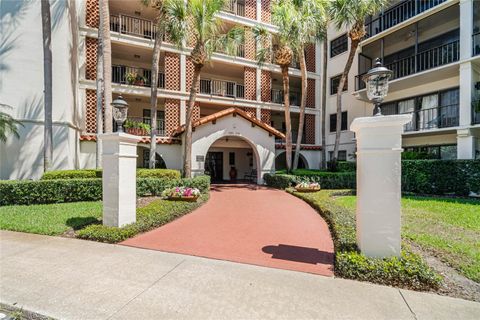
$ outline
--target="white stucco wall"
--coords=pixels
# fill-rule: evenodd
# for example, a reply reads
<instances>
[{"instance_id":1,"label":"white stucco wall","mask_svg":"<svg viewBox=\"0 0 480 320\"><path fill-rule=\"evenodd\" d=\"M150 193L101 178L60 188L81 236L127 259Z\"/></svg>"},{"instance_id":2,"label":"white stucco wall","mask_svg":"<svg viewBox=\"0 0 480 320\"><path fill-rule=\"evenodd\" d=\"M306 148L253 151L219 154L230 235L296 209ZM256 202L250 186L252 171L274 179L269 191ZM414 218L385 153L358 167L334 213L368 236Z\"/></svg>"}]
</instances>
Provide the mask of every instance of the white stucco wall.
<instances>
[{"instance_id":1,"label":"white stucco wall","mask_svg":"<svg viewBox=\"0 0 480 320\"><path fill-rule=\"evenodd\" d=\"M215 124L209 123L197 127L193 133L192 154L192 171L193 175L203 174L204 170L204 161L197 161L197 156L205 158L210 147L214 142L223 137L232 136L242 138L252 147L256 158L258 170L258 177L257 181L259 184L263 183L263 175L274 171L275 149L274 136L269 136L268 132L258 126L252 127L251 122L240 116L228 115L217 120Z\"/></svg>"}]
</instances>

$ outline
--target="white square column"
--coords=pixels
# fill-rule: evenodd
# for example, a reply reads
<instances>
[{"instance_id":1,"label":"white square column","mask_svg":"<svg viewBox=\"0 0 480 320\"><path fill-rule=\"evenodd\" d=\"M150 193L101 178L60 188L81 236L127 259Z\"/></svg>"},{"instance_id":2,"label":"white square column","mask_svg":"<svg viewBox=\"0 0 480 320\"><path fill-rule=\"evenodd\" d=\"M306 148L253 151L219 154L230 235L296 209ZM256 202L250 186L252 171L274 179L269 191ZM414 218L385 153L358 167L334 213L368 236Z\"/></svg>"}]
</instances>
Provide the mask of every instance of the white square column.
<instances>
[{"instance_id":1,"label":"white square column","mask_svg":"<svg viewBox=\"0 0 480 320\"><path fill-rule=\"evenodd\" d=\"M382 116L357 118L351 123L350 130L355 131L357 144L357 196L356 219L357 244L362 253L370 257L382 257L401 256L401 168L402 136L404 125L412 120L412 115L393 115L391 116Z\"/></svg>"},{"instance_id":2,"label":"white square column","mask_svg":"<svg viewBox=\"0 0 480 320\"><path fill-rule=\"evenodd\" d=\"M140 137L124 133L117 132L99 135L103 143L103 152L102 156L103 166L102 182L103 194L103 224L107 226L120 227L132 223L136 221L136 173L137 151L137 143L140 139Z\"/></svg>"},{"instance_id":3,"label":"white square column","mask_svg":"<svg viewBox=\"0 0 480 320\"><path fill-rule=\"evenodd\" d=\"M475 159L475 150L476 152L475 143L475 137L471 129L466 128L464 129L457 129L457 159Z\"/></svg>"}]
</instances>

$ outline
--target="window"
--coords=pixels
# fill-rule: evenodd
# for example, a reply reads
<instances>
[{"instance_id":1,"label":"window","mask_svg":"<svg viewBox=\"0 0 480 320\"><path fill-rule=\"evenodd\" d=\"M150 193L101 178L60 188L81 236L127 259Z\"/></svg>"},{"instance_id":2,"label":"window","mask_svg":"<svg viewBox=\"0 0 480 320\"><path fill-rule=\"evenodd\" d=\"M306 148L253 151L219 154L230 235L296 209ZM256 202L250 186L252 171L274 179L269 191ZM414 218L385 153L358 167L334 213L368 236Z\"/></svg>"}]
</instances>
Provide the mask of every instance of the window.
<instances>
[{"instance_id":1,"label":"window","mask_svg":"<svg viewBox=\"0 0 480 320\"><path fill-rule=\"evenodd\" d=\"M231 166L235 166L235 152L229 152L229 165Z\"/></svg>"},{"instance_id":2,"label":"window","mask_svg":"<svg viewBox=\"0 0 480 320\"><path fill-rule=\"evenodd\" d=\"M419 153L424 154L428 154L430 158L435 159L450 160L457 159L457 145L437 145L435 146L424 146L406 147L405 150L407 152Z\"/></svg>"},{"instance_id":3,"label":"window","mask_svg":"<svg viewBox=\"0 0 480 320\"><path fill-rule=\"evenodd\" d=\"M347 159L347 155L346 150L339 150L338 153L338 161L346 161ZM331 161L333 160L333 156L334 152L333 151L329 151L329 160Z\"/></svg>"},{"instance_id":4,"label":"window","mask_svg":"<svg viewBox=\"0 0 480 320\"><path fill-rule=\"evenodd\" d=\"M330 94L333 95L337 93L337 91L339 84L341 76L342 75L340 75L330 78ZM347 76L343 90L344 91L348 90L348 78Z\"/></svg>"},{"instance_id":5,"label":"window","mask_svg":"<svg viewBox=\"0 0 480 320\"><path fill-rule=\"evenodd\" d=\"M348 115L347 111L343 111L345 112L342 112L341 125L341 129L342 131L347 130L348 122ZM330 114L330 132L336 132L336 127L337 115L335 112L334 114Z\"/></svg>"},{"instance_id":6,"label":"window","mask_svg":"<svg viewBox=\"0 0 480 320\"><path fill-rule=\"evenodd\" d=\"M345 34L335 39L330 42L330 56L331 58L340 54L348 50L348 39L347 34Z\"/></svg>"}]
</instances>

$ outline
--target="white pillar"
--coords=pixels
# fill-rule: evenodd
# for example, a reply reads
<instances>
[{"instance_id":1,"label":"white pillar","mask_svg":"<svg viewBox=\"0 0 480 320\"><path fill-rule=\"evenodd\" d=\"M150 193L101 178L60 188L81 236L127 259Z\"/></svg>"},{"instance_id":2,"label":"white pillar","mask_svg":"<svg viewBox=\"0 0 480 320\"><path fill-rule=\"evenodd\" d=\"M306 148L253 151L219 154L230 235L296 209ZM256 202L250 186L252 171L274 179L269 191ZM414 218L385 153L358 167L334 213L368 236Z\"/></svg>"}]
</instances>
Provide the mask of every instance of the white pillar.
<instances>
[{"instance_id":1,"label":"white pillar","mask_svg":"<svg viewBox=\"0 0 480 320\"><path fill-rule=\"evenodd\" d=\"M475 157L475 137L472 133L470 129L460 129L458 130L457 131L457 158L460 159L474 159Z\"/></svg>"},{"instance_id":2,"label":"white pillar","mask_svg":"<svg viewBox=\"0 0 480 320\"><path fill-rule=\"evenodd\" d=\"M393 115L391 116L363 117L354 119L349 129L356 133L357 149L357 206L356 210L357 232L357 244L362 253L370 257L381 257L400 256L401 252L401 161L403 125L412 120L412 115Z\"/></svg>"},{"instance_id":3,"label":"white pillar","mask_svg":"<svg viewBox=\"0 0 480 320\"><path fill-rule=\"evenodd\" d=\"M137 136L117 132L98 135L103 143L103 155L102 153L103 167L102 183L103 191L103 224L107 226L121 227L136 221L136 174L137 142L141 139Z\"/></svg>"},{"instance_id":4,"label":"white pillar","mask_svg":"<svg viewBox=\"0 0 480 320\"><path fill-rule=\"evenodd\" d=\"M459 91L459 123L461 127L470 126L472 122L472 103L471 105L473 94L473 70L471 62L467 62L460 64L459 83L460 86Z\"/></svg>"},{"instance_id":5,"label":"white pillar","mask_svg":"<svg viewBox=\"0 0 480 320\"><path fill-rule=\"evenodd\" d=\"M459 24L460 28L460 60L467 59L471 57L473 52L472 43L473 21L473 0L460 0L459 8L460 10L460 19L461 23Z\"/></svg>"}]
</instances>

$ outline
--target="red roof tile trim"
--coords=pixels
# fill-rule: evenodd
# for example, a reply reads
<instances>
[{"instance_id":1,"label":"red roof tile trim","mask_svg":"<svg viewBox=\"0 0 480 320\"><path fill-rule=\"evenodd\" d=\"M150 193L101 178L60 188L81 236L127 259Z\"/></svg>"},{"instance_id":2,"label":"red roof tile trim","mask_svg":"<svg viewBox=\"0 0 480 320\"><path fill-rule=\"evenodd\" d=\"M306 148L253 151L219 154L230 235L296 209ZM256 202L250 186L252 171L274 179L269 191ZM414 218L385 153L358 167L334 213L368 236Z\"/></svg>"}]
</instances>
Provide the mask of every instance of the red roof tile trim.
<instances>
[{"instance_id":1,"label":"red roof tile trim","mask_svg":"<svg viewBox=\"0 0 480 320\"><path fill-rule=\"evenodd\" d=\"M158 145L159 144L181 144L181 141L178 139L167 137L157 137L156 141ZM80 141L95 141L97 140L96 135L81 135L80 137ZM150 137L148 137L142 136L140 141L137 143L148 144L151 142Z\"/></svg>"},{"instance_id":2,"label":"red roof tile trim","mask_svg":"<svg viewBox=\"0 0 480 320\"><path fill-rule=\"evenodd\" d=\"M301 145L301 150L322 150L322 146L318 145ZM275 147L277 149L285 149L285 144L276 144ZM292 145L295 146L295 145L296 144Z\"/></svg>"},{"instance_id":3,"label":"red roof tile trim","mask_svg":"<svg viewBox=\"0 0 480 320\"><path fill-rule=\"evenodd\" d=\"M269 125L264 123L258 119L249 115L244 111L240 109L236 108L229 108L199 119L192 124L193 128L211 122L228 115L235 114L240 116L256 125L265 130L271 134L281 139L285 139L285 135L279 131ZM173 136L177 136L184 132L186 126L182 125L173 132Z\"/></svg>"}]
</instances>

